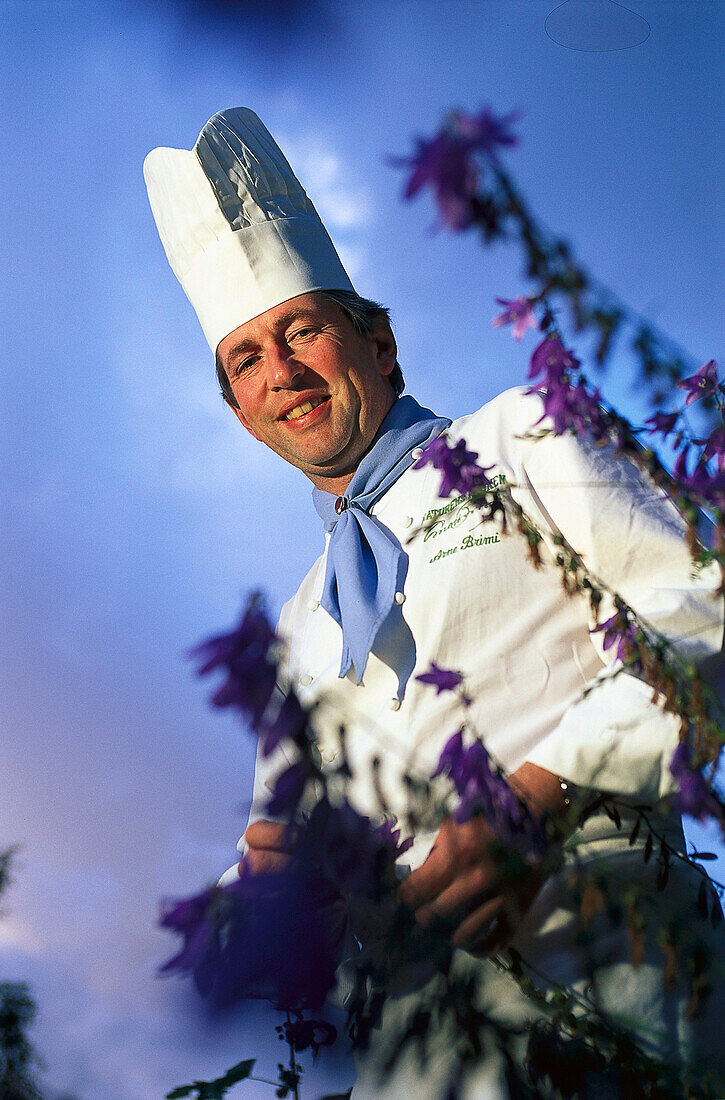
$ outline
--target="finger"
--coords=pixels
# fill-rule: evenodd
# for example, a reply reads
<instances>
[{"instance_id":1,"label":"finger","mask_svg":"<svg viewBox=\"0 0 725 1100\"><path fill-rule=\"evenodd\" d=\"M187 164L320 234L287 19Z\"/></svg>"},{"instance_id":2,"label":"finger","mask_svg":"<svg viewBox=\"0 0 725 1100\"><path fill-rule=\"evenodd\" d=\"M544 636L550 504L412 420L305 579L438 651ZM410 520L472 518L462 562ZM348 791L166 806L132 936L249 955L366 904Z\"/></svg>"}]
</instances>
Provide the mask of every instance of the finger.
<instances>
[{"instance_id":1,"label":"finger","mask_svg":"<svg viewBox=\"0 0 725 1100\"><path fill-rule=\"evenodd\" d=\"M242 862L254 875L282 873L290 864L290 855L268 850L250 849Z\"/></svg>"},{"instance_id":2,"label":"finger","mask_svg":"<svg viewBox=\"0 0 725 1100\"><path fill-rule=\"evenodd\" d=\"M416 921L425 926L437 918L448 922L454 919L456 924L460 923L472 910L500 892L500 881L495 869L488 863L482 862L457 874L451 883L434 898L415 910Z\"/></svg>"},{"instance_id":3,"label":"finger","mask_svg":"<svg viewBox=\"0 0 725 1100\"><path fill-rule=\"evenodd\" d=\"M292 851L297 831L291 826L265 820L259 820L250 825L245 832L244 839L250 848L274 851Z\"/></svg>"},{"instance_id":4,"label":"finger","mask_svg":"<svg viewBox=\"0 0 725 1100\"><path fill-rule=\"evenodd\" d=\"M511 936L511 927L504 905L504 898L500 895L488 900L462 921L451 938L452 945L474 953L487 953Z\"/></svg>"},{"instance_id":5,"label":"finger","mask_svg":"<svg viewBox=\"0 0 725 1100\"><path fill-rule=\"evenodd\" d=\"M452 881L455 871L455 835L449 827L449 818L442 825L432 849L424 863L409 875L398 890L398 897L403 903L413 909L417 909L422 905L438 896Z\"/></svg>"}]
</instances>

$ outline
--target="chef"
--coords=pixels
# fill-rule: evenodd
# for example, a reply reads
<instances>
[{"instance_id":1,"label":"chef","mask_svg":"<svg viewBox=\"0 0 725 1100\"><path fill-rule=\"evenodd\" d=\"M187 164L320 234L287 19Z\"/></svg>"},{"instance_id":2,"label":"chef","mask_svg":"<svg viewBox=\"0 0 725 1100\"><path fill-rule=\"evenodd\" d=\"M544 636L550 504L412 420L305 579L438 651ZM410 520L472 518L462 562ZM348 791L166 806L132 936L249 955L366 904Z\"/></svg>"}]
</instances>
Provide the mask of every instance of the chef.
<instances>
[{"instance_id":1,"label":"chef","mask_svg":"<svg viewBox=\"0 0 725 1100\"><path fill-rule=\"evenodd\" d=\"M541 398L523 390L507 391L475 413L452 422L402 395L403 380L387 309L356 293L312 204L270 134L252 111L239 108L222 111L206 123L193 150L154 149L143 166L152 209L171 266L193 305L214 355L225 401L244 428L310 479L325 549L283 611L278 629L286 644L283 673L315 711L321 759L330 765L339 754L342 723L353 776L349 798L366 815L394 814L404 827L410 823L410 797L404 774L431 777L444 744L459 727L481 738L531 812L570 833L567 808L574 791L607 791L626 802L657 804L674 789L668 764L677 745L679 720L661 708L644 682L613 667L584 599L565 596L555 562L561 535L582 556L591 574L630 604L649 625L674 642L685 659L707 662L722 646L722 605L716 568L693 575L680 517L672 504L621 459L569 436L526 437L542 415ZM653 1051L671 1060L692 1061L708 1044L706 1023L687 1024L685 989L665 987L662 958L652 942L635 973L624 926L588 946L586 964L575 947L580 914L568 895L566 871L543 884L534 869L505 882L491 855L496 839L480 817L459 825L450 818L436 831L417 828L401 895L420 921L447 920L460 965L487 969L486 996L510 1023L533 1019L532 1006L486 956L512 937L524 957L571 986L596 971L599 1002L612 1015L637 1025ZM511 493L544 535L541 569L532 566L524 539L481 516L468 495L440 498L440 472L418 460L426 446L444 433L450 445L464 439L494 486ZM635 879L655 891L639 845L600 812L567 840L567 851L578 866L606 855L615 891ZM277 772L288 765L282 749L257 765L253 809L239 852L254 872L277 869L286 861L282 826L266 819L264 807ZM408 1095L416 1071L404 1060L385 1085L378 1080L374 1049L361 1070L354 1097ZM465 1096L505 1096L501 1066L491 1056L468 1076ZM450 1051L442 1041L423 1095L444 1096L449 1074ZM419 679L433 664L465 676L458 691L440 691ZM696 880L682 872L675 907L689 912ZM391 1026L414 1010L415 994L397 999L389 1011ZM674 843L682 842L679 822L670 815L661 826Z\"/></svg>"}]
</instances>

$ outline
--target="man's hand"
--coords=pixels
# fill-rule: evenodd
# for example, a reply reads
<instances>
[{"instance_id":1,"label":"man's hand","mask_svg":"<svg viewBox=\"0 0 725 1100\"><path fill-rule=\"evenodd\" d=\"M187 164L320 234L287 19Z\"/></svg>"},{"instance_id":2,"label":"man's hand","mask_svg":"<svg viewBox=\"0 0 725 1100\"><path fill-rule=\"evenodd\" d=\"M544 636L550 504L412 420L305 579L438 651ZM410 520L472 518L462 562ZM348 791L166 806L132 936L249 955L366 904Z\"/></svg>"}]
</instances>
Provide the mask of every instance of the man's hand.
<instances>
[{"instance_id":1,"label":"man's hand","mask_svg":"<svg viewBox=\"0 0 725 1100\"><path fill-rule=\"evenodd\" d=\"M413 910L417 921L425 926L438 924L450 934L452 945L476 954L488 953L505 943L515 932L545 877L540 868L526 863L517 853L504 850L490 827L480 815L460 825L450 817L443 822L432 850L425 862L405 880L399 891L399 898Z\"/></svg>"},{"instance_id":2,"label":"man's hand","mask_svg":"<svg viewBox=\"0 0 725 1100\"><path fill-rule=\"evenodd\" d=\"M245 866L254 874L265 874L281 872L289 865L294 839L288 826L265 820L259 820L250 825L244 834L244 838L248 846L248 851L238 865L239 873Z\"/></svg>"},{"instance_id":3,"label":"man's hand","mask_svg":"<svg viewBox=\"0 0 725 1100\"><path fill-rule=\"evenodd\" d=\"M443 822L433 848L425 862L404 881L399 890L400 900L413 910L417 921L425 926L440 924L450 935L452 945L476 954L488 953L500 947L515 934L527 910L546 877L546 872L541 865L525 861L518 853L504 849L492 829L480 815L459 825L450 817ZM510 777L511 785L537 818L545 813L560 818L565 808L558 777L532 764L525 764Z\"/></svg>"}]
</instances>

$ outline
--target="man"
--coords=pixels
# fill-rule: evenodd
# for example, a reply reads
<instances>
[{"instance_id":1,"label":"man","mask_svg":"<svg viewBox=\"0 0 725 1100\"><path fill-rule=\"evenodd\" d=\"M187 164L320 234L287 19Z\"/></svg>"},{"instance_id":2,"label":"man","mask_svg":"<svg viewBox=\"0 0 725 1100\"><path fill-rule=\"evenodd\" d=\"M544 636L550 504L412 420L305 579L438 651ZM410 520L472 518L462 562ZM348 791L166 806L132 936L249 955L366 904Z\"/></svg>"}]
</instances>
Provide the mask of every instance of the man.
<instances>
[{"instance_id":1,"label":"man","mask_svg":"<svg viewBox=\"0 0 725 1100\"><path fill-rule=\"evenodd\" d=\"M214 116L203 129L194 151L155 149L144 164L150 199L167 255L195 308L214 354L225 399L244 428L307 476L327 534L325 551L283 611L279 630L288 645L283 673L315 710L321 760L331 764L340 750L340 724L346 727L353 805L374 817L384 807L406 825L410 809L405 773L431 777L444 744L459 726L480 735L531 812L568 828L566 809L572 786L610 792L631 803L656 803L674 789L668 764L677 743L678 721L653 701L651 689L631 675L607 676L609 660L582 600L564 596L554 562L560 533L582 556L593 574L694 660L719 652L723 628L716 570L704 570L694 579L676 510L618 458L569 437L525 438L541 415L541 398L513 390L453 424L405 397L387 310L356 295L317 214L270 135L252 112L235 108ZM687 1026L685 989L666 990L656 944L651 943L635 974L625 926L580 945L581 919L563 872L543 885L535 869L505 882L493 856L497 839L479 816L461 825L448 817L438 831L417 830L401 895L422 923L445 920L461 966L484 974L485 999L507 1020L523 1026L536 1015L511 981L483 956L511 939L530 962L576 989L594 971L603 1010L636 1021L653 1050L671 1059L690 1059L707 1029ZM438 472L415 462L422 448L445 431L450 443L466 439L494 486L507 486L544 533L544 569L533 569L523 540L483 521L468 497L440 500ZM652 886L640 843L627 844L634 813L620 833L603 813L577 831L575 860L582 866L607 853L615 893L634 878ZM268 761L258 760L253 809L240 851L255 873L275 870L286 862L282 827L263 815L269 788L287 762L281 749ZM385 1086L377 1079L375 1042L354 1096L407 1096L416 1072L405 1060ZM505 1096L501 1063L490 1056L466 1079L467 1096ZM435 691L419 678L433 663L465 673L465 694ZM429 1096L445 1095L450 1065L443 1040L426 1079ZM412 991L387 1012L391 1027L416 1009ZM684 877L672 912L686 912L692 884ZM677 843L680 823L665 817L661 829Z\"/></svg>"}]
</instances>

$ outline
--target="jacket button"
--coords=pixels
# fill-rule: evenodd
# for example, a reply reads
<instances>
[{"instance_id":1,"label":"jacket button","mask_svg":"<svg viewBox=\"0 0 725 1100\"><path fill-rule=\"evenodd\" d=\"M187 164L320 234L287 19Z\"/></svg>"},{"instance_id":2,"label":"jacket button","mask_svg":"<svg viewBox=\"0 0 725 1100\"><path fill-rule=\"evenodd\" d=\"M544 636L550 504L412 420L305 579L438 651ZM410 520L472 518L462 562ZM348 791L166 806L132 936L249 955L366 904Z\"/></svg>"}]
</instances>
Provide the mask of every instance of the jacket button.
<instances>
[{"instance_id":1,"label":"jacket button","mask_svg":"<svg viewBox=\"0 0 725 1100\"><path fill-rule=\"evenodd\" d=\"M415 447L411 452L411 457L416 460L420 459L423 453L423 448L419 447Z\"/></svg>"},{"instance_id":2,"label":"jacket button","mask_svg":"<svg viewBox=\"0 0 725 1100\"><path fill-rule=\"evenodd\" d=\"M307 603L307 608L312 612L316 611L320 605L320 601L312 597Z\"/></svg>"},{"instance_id":3,"label":"jacket button","mask_svg":"<svg viewBox=\"0 0 725 1100\"><path fill-rule=\"evenodd\" d=\"M308 673L301 676L299 681L301 685L305 687L310 685L313 681L314 676Z\"/></svg>"},{"instance_id":4,"label":"jacket button","mask_svg":"<svg viewBox=\"0 0 725 1100\"><path fill-rule=\"evenodd\" d=\"M406 598L405 594L401 591L397 591L394 597L396 604L401 605L405 602Z\"/></svg>"},{"instance_id":5,"label":"jacket button","mask_svg":"<svg viewBox=\"0 0 725 1100\"><path fill-rule=\"evenodd\" d=\"M401 706L401 701L395 697L390 700L389 706L390 711L398 711Z\"/></svg>"},{"instance_id":6,"label":"jacket button","mask_svg":"<svg viewBox=\"0 0 725 1100\"><path fill-rule=\"evenodd\" d=\"M402 519L402 525L404 528L408 528L412 525L413 521L413 517L409 516L404 516Z\"/></svg>"}]
</instances>

